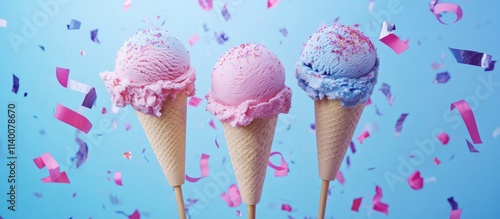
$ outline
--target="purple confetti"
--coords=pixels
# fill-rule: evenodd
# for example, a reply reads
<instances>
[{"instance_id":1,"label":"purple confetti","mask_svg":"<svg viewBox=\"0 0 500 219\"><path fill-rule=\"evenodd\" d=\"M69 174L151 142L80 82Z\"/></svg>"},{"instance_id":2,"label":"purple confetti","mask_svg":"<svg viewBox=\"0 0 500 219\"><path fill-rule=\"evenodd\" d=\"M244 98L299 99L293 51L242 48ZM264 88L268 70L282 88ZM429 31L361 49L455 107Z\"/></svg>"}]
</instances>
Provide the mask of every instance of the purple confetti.
<instances>
[{"instance_id":1,"label":"purple confetti","mask_svg":"<svg viewBox=\"0 0 500 219\"><path fill-rule=\"evenodd\" d=\"M220 148L219 144L217 140L217 135L215 139L215 145L218 147L216 148Z\"/></svg>"},{"instance_id":2,"label":"purple confetti","mask_svg":"<svg viewBox=\"0 0 500 219\"><path fill-rule=\"evenodd\" d=\"M346 156L346 161L347 167L350 167L350 157L348 156Z\"/></svg>"},{"instance_id":3,"label":"purple confetti","mask_svg":"<svg viewBox=\"0 0 500 219\"><path fill-rule=\"evenodd\" d=\"M436 74L436 76L434 82L435 84L439 84L448 82L450 78L450 76L448 72L443 72Z\"/></svg>"},{"instance_id":4,"label":"purple confetti","mask_svg":"<svg viewBox=\"0 0 500 219\"><path fill-rule=\"evenodd\" d=\"M80 29L81 23L80 21L72 19L70 23L70 24L67 25L67 29L70 30L76 30Z\"/></svg>"},{"instance_id":5,"label":"purple confetti","mask_svg":"<svg viewBox=\"0 0 500 219\"><path fill-rule=\"evenodd\" d=\"M484 68L486 70L493 70L494 68L495 61L492 62L492 56L485 53L478 52L474 51L449 48L450 51L455 58L458 63L472 65Z\"/></svg>"},{"instance_id":6,"label":"purple confetti","mask_svg":"<svg viewBox=\"0 0 500 219\"><path fill-rule=\"evenodd\" d=\"M82 104L82 106L87 107L87 108L92 109L92 108L95 103L97 97L95 89L96 88L92 88L86 95Z\"/></svg>"},{"instance_id":7,"label":"purple confetti","mask_svg":"<svg viewBox=\"0 0 500 219\"><path fill-rule=\"evenodd\" d=\"M215 37L218 43L221 44L222 44L228 41L229 38L226 36L224 32L222 32L219 34L215 33Z\"/></svg>"},{"instance_id":8,"label":"purple confetti","mask_svg":"<svg viewBox=\"0 0 500 219\"><path fill-rule=\"evenodd\" d=\"M88 147L86 143L82 140L80 138L76 137L76 139L75 139L79 146L79 150L76 154L76 155L77 156L72 159L73 161L76 157L76 166L77 168L83 164L87 159L88 153Z\"/></svg>"},{"instance_id":9,"label":"purple confetti","mask_svg":"<svg viewBox=\"0 0 500 219\"><path fill-rule=\"evenodd\" d=\"M109 196L111 204L113 205L117 205L121 204L121 202L117 196L114 196L110 194Z\"/></svg>"},{"instance_id":10,"label":"purple confetti","mask_svg":"<svg viewBox=\"0 0 500 219\"><path fill-rule=\"evenodd\" d=\"M351 141L349 147L350 145L350 148L353 154L356 153L356 149L353 141Z\"/></svg>"},{"instance_id":11,"label":"purple confetti","mask_svg":"<svg viewBox=\"0 0 500 219\"><path fill-rule=\"evenodd\" d=\"M94 29L96 30L92 30L91 33L91 40L96 43L99 43L100 45L100 42L98 38L97 39L98 29Z\"/></svg>"},{"instance_id":12,"label":"purple confetti","mask_svg":"<svg viewBox=\"0 0 500 219\"><path fill-rule=\"evenodd\" d=\"M13 81L12 92L17 94L17 93L19 89L19 78L15 75L13 73Z\"/></svg>"},{"instance_id":13,"label":"purple confetti","mask_svg":"<svg viewBox=\"0 0 500 219\"><path fill-rule=\"evenodd\" d=\"M383 83L381 87L378 91L383 93L385 95L389 102L389 105L392 105L394 100L394 98L391 93L389 84Z\"/></svg>"},{"instance_id":14,"label":"purple confetti","mask_svg":"<svg viewBox=\"0 0 500 219\"><path fill-rule=\"evenodd\" d=\"M382 113L380 112L378 107L376 106L378 105L375 105L376 113L378 116L382 116Z\"/></svg>"},{"instance_id":15,"label":"purple confetti","mask_svg":"<svg viewBox=\"0 0 500 219\"><path fill-rule=\"evenodd\" d=\"M228 11L227 9L227 5L225 3L224 6L222 8L221 13L225 20L228 21L231 17L231 16Z\"/></svg>"},{"instance_id":16,"label":"purple confetti","mask_svg":"<svg viewBox=\"0 0 500 219\"><path fill-rule=\"evenodd\" d=\"M396 123L395 128L395 135L397 138L400 134L402 130L403 126L403 124L406 118L409 114L407 113L403 113L403 115L402 113Z\"/></svg>"},{"instance_id":17,"label":"purple confetti","mask_svg":"<svg viewBox=\"0 0 500 219\"><path fill-rule=\"evenodd\" d=\"M458 208L458 203L453 199L455 198L452 197L448 198L448 201L452 208L452 210L457 210Z\"/></svg>"},{"instance_id":18,"label":"purple confetti","mask_svg":"<svg viewBox=\"0 0 500 219\"><path fill-rule=\"evenodd\" d=\"M41 45L39 45L39 48L43 50L44 51L45 51L45 47Z\"/></svg>"},{"instance_id":19,"label":"purple confetti","mask_svg":"<svg viewBox=\"0 0 500 219\"><path fill-rule=\"evenodd\" d=\"M474 153L478 153L479 151L475 148L473 144L466 139L467 144L469 149L469 152Z\"/></svg>"},{"instance_id":20,"label":"purple confetti","mask_svg":"<svg viewBox=\"0 0 500 219\"><path fill-rule=\"evenodd\" d=\"M286 36L285 37L289 34L288 33L286 28L282 28L278 30L284 35L282 36Z\"/></svg>"},{"instance_id":21,"label":"purple confetti","mask_svg":"<svg viewBox=\"0 0 500 219\"><path fill-rule=\"evenodd\" d=\"M24 96L25 98L28 94L26 91L24 94Z\"/></svg>"},{"instance_id":22,"label":"purple confetti","mask_svg":"<svg viewBox=\"0 0 500 219\"><path fill-rule=\"evenodd\" d=\"M310 124L310 129L314 131L315 131L316 127L315 124Z\"/></svg>"}]
</instances>

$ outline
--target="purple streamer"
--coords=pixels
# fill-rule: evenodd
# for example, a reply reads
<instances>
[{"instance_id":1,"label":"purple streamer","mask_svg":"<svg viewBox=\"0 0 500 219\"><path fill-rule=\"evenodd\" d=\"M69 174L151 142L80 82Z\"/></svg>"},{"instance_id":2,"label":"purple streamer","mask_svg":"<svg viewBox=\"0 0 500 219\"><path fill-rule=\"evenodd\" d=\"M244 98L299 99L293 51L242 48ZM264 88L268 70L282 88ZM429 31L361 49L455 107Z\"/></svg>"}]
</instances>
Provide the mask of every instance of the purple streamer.
<instances>
[{"instance_id":1,"label":"purple streamer","mask_svg":"<svg viewBox=\"0 0 500 219\"><path fill-rule=\"evenodd\" d=\"M17 93L19 89L19 78L15 75L13 73L13 81L12 92L17 94Z\"/></svg>"},{"instance_id":2,"label":"purple streamer","mask_svg":"<svg viewBox=\"0 0 500 219\"><path fill-rule=\"evenodd\" d=\"M453 48L449 48L450 51L455 58L458 63L472 65L484 68L486 72L487 71L493 70L494 68L495 61L492 61L492 56L485 53L478 52L474 51L457 49Z\"/></svg>"},{"instance_id":3,"label":"purple streamer","mask_svg":"<svg viewBox=\"0 0 500 219\"><path fill-rule=\"evenodd\" d=\"M443 72L436 74L436 76L434 82L435 84L439 84L448 82L450 78L450 76L448 72Z\"/></svg>"},{"instance_id":4,"label":"purple streamer","mask_svg":"<svg viewBox=\"0 0 500 219\"><path fill-rule=\"evenodd\" d=\"M392 105L394 98L391 93L390 88L391 87L387 84L385 83L384 82L379 90L379 92L381 92L385 95L389 102L389 105Z\"/></svg>"},{"instance_id":5,"label":"purple streamer","mask_svg":"<svg viewBox=\"0 0 500 219\"><path fill-rule=\"evenodd\" d=\"M75 139L79 146L79 150L76 154L76 157L74 159L76 158L76 166L77 168L83 164L87 159L88 155L88 147L86 143L82 140L80 138L76 137L76 139Z\"/></svg>"},{"instance_id":6,"label":"purple streamer","mask_svg":"<svg viewBox=\"0 0 500 219\"><path fill-rule=\"evenodd\" d=\"M396 123L395 128L395 135L397 138L400 134L401 133L403 124L406 118L409 114L407 113L403 113L403 115L402 113Z\"/></svg>"}]
</instances>

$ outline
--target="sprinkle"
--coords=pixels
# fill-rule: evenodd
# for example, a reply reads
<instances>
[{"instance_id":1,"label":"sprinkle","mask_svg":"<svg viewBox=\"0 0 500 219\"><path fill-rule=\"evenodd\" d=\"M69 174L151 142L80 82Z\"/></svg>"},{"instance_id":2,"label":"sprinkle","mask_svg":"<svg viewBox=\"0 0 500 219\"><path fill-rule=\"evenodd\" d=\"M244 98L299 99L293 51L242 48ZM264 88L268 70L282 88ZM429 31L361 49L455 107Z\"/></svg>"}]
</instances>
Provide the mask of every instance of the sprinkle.
<instances>
[{"instance_id":1,"label":"sprinkle","mask_svg":"<svg viewBox=\"0 0 500 219\"><path fill-rule=\"evenodd\" d=\"M132 152L128 151L127 151L123 153L123 157L130 160L131 158L132 160Z\"/></svg>"},{"instance_id":2,"label":"sprinkle","mask_svg":"<svg viewBox=\"0 0 500 219\"><path fill-rule=\"evenodd\" d=\"M388 84L384 83L383 83L381 87L378 91L383 93L386 97L388 99L389 105L392 105L394 100L394 98L391 93L390 86Z\"/></svg>"},{"instance_id":3,"label":"sprinkle","mask_svg":"<svg viewBox=\"0 0 500 219\"><path fill-rule=\"evenodd\" d=\"M215 124L213 120L210 120L209 125L211 127L215 130L216 130L216 128Z\"/></svg>"},{"instance_id":4,"label":"sprinkle","mask_svg":"<svg viewBox=\"0 0 500 219\"><path fill-rule=\"evenodd\" d=\"M403 124L406 118L409 114L407 113L403 113L403 115L402 113L396 123L395 128L395 135L397 138L400 134L401 133Z\"/></svg>"},{"instance_id":5,"label":"sprinkle","mask_svg":"<svg viewBox=\"0 0 500 219\"><path fill-rule=\"evenodd\" d=\"M442 162L436 157L434 157L434 164L436 165L438 165Z\"/></svg>"},{"instance_id":6,"label":"sprinkle","mask_svg":"<svg viewBox=\"0 0 500 219\"><path fill-rule=\"evenodd\" d=\"M24 94L24 96L25 98L28 94L26 91Z\"/></svg>"},{"instance_id":7,"label":"sprinkle","mask_svg":"<svg viewBox=\"0 0 500 219\"><path fill-rule=\"evenodd\" d=\"M369 132L365 130L365 131L360 134L357 138L357 140L358 140L360 144L362 144L364 140L370 136L370 133Z\"/></svg>"},{"instance_id":8,"label":"sprinkle","mask_svg":"<svg viewBox=\"0 0 500 219\"><path fill-rule=\"evenodd\" d=\"M292 207L288 204L282 204L281 206L281 210L284 211L288 212L292 212Z\"/></svg>"},{"instance_id":9,"label":"sprinkle","mask_svg":"<svg viewBox=\"0 0 500 219\"><path fill-rule=\"evenodd\" d=\"M408 183L412 189L417 190L419 190L423 188L423 179L420 175L420 173L419 171L415 171L408 179Z\"/></svg>"},{"instance_id":10,"label":"sprinkle","mask_svg":"<svg viewBox=\"0 0 500 219\"><path fill-rule=\"evenodd\" d=\"M56 107L55 118L69 125L74 127L83 132L87 134L90 130L92 126L91 122L84 116L62 105L58 103Z\"/></svg>"},{"instance_id":11,"label":"sprinkle","mask_svg":"<svg viewBox=\"0 0 500 219\"><path fill-rule=\"evenodd\" d=\"M310 129L313 131L315 131L316 127L314 123L313 123L311 124L310 125Z\"/></svg>"},{"instance_id":12,"label":"sprinkle","mask_svg":"<svg viewBox=\"0 0 500 219\"><path fill-rule=\"evenodd\" d=\"M203 99L198 97L192 96L194 97L191 97L188 103L189 106L197 107L200 103L202 100Z\"/></svg>"},{"instance_id":13,"label":"sprinkle","mask_svg":"<svg viewBox=\"0 0 500 219\"><path fill-rule=\"evenodd\" d=\"M67 29L70 30L76 30L80 29L81 23L80 21L72 19L70 22L71 23L67 25Z\"/></svg>"},{"instance_id":14,"label":"sprinkle","mask_svg":"<svg viewBox=\"0 0 500 219\"><path fill-rule=\"evenodd\" d=\"M49 172L49 176L42 179L41 178L42 182L47 183L70 183L70 182L67 176L66 172L60 172L59 168L59 164L52 156L48 151L40 156L33 159L34 162L38 168L39 169L44 168L42 167L47 167L47 168Z\"/></svg>"},{"instance_id":15,"label":"sprinkle","mask_svg":"<svg viewBox=\"0 0 500 219\"><path fill-rule=\"evenodd\" d=\"M79 150L77 152L75 156L76 162L76 166L77 168L81 166L87 159L88 155L88 147L86 142L85 142L77 136L75 139L75 140L79 146Z\"/></svg>"},{"instance_id":16,"label":"sprinkle","mask_svg":"<svg viewBox=\"0 0 500 219\"><path fill-rule=\"evenodd\" d=\"M469 152L474 153L478 153L479 151L475 148L473 144L471 143L466 139L467 147L468 145Z\"/></svg>"},{"instance_id":17,"label":"sprinkle","mask_svg":"<svg viewBox=\"0 0 500 219\"><path fill-rule=\"evenodd\" d=\"M470 135L474 144L480 144L483 142L482 141L479 134L476 122L476 120L472 111L472 110L467 102L463 100L461 100L451 104L450 111L456 108L459 112L464 121Z\"/></svg>"},{"instance_id":18,"label":"sprinkle","mask_svg":"<svg viewBox=\"0 0 500 219\"><path fill-rule=\"evenodd\" d=\"M186 180L193 183L198 181L203 178L204 178L209 175L209 168L208 163L210 156L206 154L202 153L202 155L200 161L200 167L201 177L195 178L189 177L187 174L185 177Z\"/></svg>"},{"instance_id":19,"label":"sprinkle","mask_svg":"<svg viewBox=\"0 0 500 219\"><path fill-rule=\"evenodd\" d=\"M347 166L348 169L350 166L350 158L347 154L346 158L346 162Z\"/></svg>"},{"instance_id":20,"label":"sprinkle","mask_svg":"<svg viewBox=\"0 0 500 219\"><path fill-rule=\"evenodd\" d=\"M122 179L122 173L120 172L115 172L114 175L114 180L115 184L120 185L118 186L123 186Z\"/></svg>"},{"instance_id":21,"label":"sprinkle","mask_svg":"<svg viewBox=\"0 0 500 219\"><path fill-rule=\"evenodd\" d=\"M12 92L17 94L17 93L19 89L19 78L15 75L13 73L13 83L11 91L12 91Z\"/></svg>"},{"instance_id":22,"label":"sprinkle","mask_svg":"<svg viewBox=\"0 0 500 219\"><path fill-rule=\"evenodd\" d=\"M98 29L94 29L96 30L92 30L91 33L91 40L96 43L100 44L100 42L98 38L97 39Z\"/></svg>"},{"instance_id":23,"label":"sprinkle","mask_svg":"<svg viewBox=\"0 0 500 219\"><path fill-rule=\"evenodd\" d=\"M388 209L389 205L381 202L381 199L383 195L382 193L382 189L378 186L376 186L376 193L373 198L373 210L384 213L384 214L388 215Z\"/></svg>"},{"instance_id":24,"label":"sprinkle","mask_svg":"<svg viewBox=\"0 0 500 219\"><path fill-rule=\"evenodd\" d=\"M450 78L450 74L447 72L443 72L436 74L436 76L434 82L436 84L440 84L448 82Z\"/></svg>"},{"instance_id":25,"label":"sprinkle","mask_svg":"<svg viewBox=\"0 0 500 219\"><path fill-rule=\"evenodd\" d=\"M454 22L450 23L451 24L453 24L461 20L463 16L463 12L461 7L459 5L450 3L440 3L433 6L432 5L432 10L431 10L435 15L438 21L443 24L448 25L450 25L446 23L445 23L441 20L441 16L440 13L443 12L450 12L455 14L456 16L456 18Z\"/></svg>"},{"instance_id":26,"label":"sprinkle","mask_svg":"<svg viewBox=\"0 0 500 219\"><path fill-rule=\"evenodd\" d=\"M201 38L198 36L199 35L193 34L191 38L190 37L189 42L190 46L192 46Z\"/></svg>"},{"instance_id":27,"label":"sprinkle","mask_svg":"<svg viewBox=\"0 0 500 219\"><path fill-rule=\"evenodd\" d=\"M458 49L453 48L449 48L450 51L458 63L472 65L484 68L486 72L494 69L495 61L492 61L492 56L485 53L478 52L474 51Z\"/></svg>"},{"instance_id":28,"label":"sprinkle","mask_svg":"<svg viewBox=\"0 0 500 219\"><path fill-rule=\"evenodd\" d=\"M0 27L2 27L6 28L7 26L7 20L0 18Z\"/></svg>"},{"instance_id":29,"label":"sprinkle","mask_svg":"<svg viewBox=\"0 0 500 219\"><path fill-rule=\"evenodd\" d=\"M446 133L445 132L438 134L437 137L442 144L445 145L449 142L449 135Z\"/></svg>"},{"instance_id":30,"label":"sprinkle","mask_svg":"<svg viewBox=\"0 0 500 219\"><path fill-rule=\"evenodd\" d=\"M221 197L226 203L229 207L237 207L240 205L241 205L242 200L241 199L241 195L239 190L236 184L232 184L229 188L228 192L227 193L225 192L221 194Z\"/></svg>"},{"instance_id":31,"label":"sprinkle","mask_svg":"<svg viewBox=\"0 0 500 219\"><path fill-rule=\"evenodd\" d=\"M492 138L498 138L496 137L500 136L500 127L496 128L492 133Z\"/></svg>"},{"instance_id":32,"label":"sprinkle","mask_svg":"<svg viewBox=\"0 0 500 219\"><path fill-rule=\"evenodd\" d=\"M124 11L128 11L130 9L132 2L132 0L124 0L124 5L123 7Z\"/></svg>"},{"instance_id":33,"label":"sprinkle","mask_svg":"<svg viewBox=\"0 0 500 219\"><path fill-rule=\"evenodd\" d=\"M212 0L198 0L199 4L202 8L203 9L206 11L210 11L212 9L213 5L213 4Z\"/></svg>"},{"instance_id":34,"label":"sprinkle","mask_svg":"<svg viewBox=\"0 0 500 219\"><path fill-rule=\"evenodd\" d=\"M281 0L268 0L267 4L267 8L269 9L276 6L280 1Z\"/></svg>"},{"instance_id":35,"label":"sprinkle","mask_svg":"<svg viewBox=\"0 0 500 219\"><path fill-rule=\"evenodd\" d=\"M384 21L381 30L379 40L383 43L390 47L397 55L399 55L403 52L409 48L408 44L402 41L399 37L395 35L392 31L395 30L395 25L391 23Z\"/></svg>"},{"instance_id":36,"label":"sprinkle","mask_svg":"<svg viewBox=\"0 0 500 219\"><path fill-rule=\"evenodd\" d=\"M362 197L354 199L351 207L351 210L354 211L358 212L362 201Z\"/></svg>"},{"instance_id":37,"label":"sprinkle","mask_svg":"<svg viewBox=\"0 0 500 219\"><path fill-rule=\"evenodd\" d=\"M107 111L105 107L103 107L101 111L101 112L103 115L107 113Z\"/></svg>"},{"instance_id":38,"label":"sprinkle","mask_svg":"<svg viewBox=\"0 0 500 219\"><path fill-rule=\"evenodd\" d=\"M336 178L337 182L338 180L340 184L343 185L344 185L345 181L345 179L341 171L339 170L337 173Z\"/></svg>"},{"instance_id":39,"label":"sprinkle","mask_svg":"<svg viewBox=\"0 0 500 219\"><path fill-rule=\"evenodd\" d=\"M288 165L285 160L283 156L280 152L271 152L269 156L268 162L268 166L274 169L275 171L275 177L282 177L287 175L289 170ZM279 155L281 157L281 161L279 166L274 165L271 161L271 157L275 155Z\"/></svg>"}]
</instances>

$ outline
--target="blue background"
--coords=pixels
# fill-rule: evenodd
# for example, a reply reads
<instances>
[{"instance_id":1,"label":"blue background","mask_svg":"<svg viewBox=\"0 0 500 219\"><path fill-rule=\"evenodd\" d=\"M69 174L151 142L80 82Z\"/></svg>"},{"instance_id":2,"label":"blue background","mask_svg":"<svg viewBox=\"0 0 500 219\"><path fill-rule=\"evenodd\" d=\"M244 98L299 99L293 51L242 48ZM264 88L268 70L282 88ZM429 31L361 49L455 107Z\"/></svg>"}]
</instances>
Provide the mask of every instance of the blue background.
<instances>
[{"instance_id":1,"label":"blue background","mask_svg":"<svg viewBox=\"0 0 500 219\"><path fill-rule=\"evenodd\" d=\"M372 13L368 10L369 0L317 0L311 1L283 0L275 7L268 10L266 0L228 0L227 7L232 16L227 22L220 13L224 0L215 0L212 11L204 11L195 0L181 1L134 0L129 11L123 11L123 1L38 0L34 1L1 0L0 17L8 21L8 26L0 29L0 101L2 109L0 124L6 124L6 104L13 100L17 105L17 195L16 212L7 211L6 134L0 134L0 215L5 218L127 218L120 211L130 214L137 209L144 218L178 218L173 191L167 183L132 108L128 107L117 113L111 113L110 97L99 75L102 71L114 69L116 51L127 38L137 31L155 26L169 30L184 43L191 55L191 64L197 71L196 96L203 98L210 88L210 76L214 63L223 52L241 43L254 42L264 44L282 60L287 73L286 84L294 90L290 114L280 116L272 151L282 152L291 169L287 177L276 178L272 169L268 168L262 199L258 207L258 218L315 218L319 198L320 182L317 172L315 137L309 126L314 122L313 103L297 85L294 76L294 65L307 38L323 24L330 25L339 16L339 23L359 26L374 42L381 60L378 88L384 83L389 84L395 97L394 105L390 106L382 93L375 91L372 97L373 104L366 107L354 135L359 135L367 127L372 135L362 144L355 140L357 152L347 151L351 164L349 168L345 162L341 168L346 180L343 186L337 181L331 182L331 195L327 208L327 218L449 218L451 208L447 200L452 195L463 210L462 218L498 218L497 203L500 180L499 139L493 137L492 132L500 126L500 95L498 70L486 72L481 68L456 63L447 47L487 52L497 59L500 55L500 2L491 0L448 0L461 6L464 12L463 20L451 25L440 24L429 10L428 1L404 0L376 0ZM210 155L210 176L195 183L186 182L183 187L184 197L199 200L188 209L192 218L237 218L237 209L246 215L246 207L229 208L219 196L235 182L220 124L211 114L205 111L206 103L204 99L198 107L188 107L186 173L194 177L199 176L199 160L203 152ZM87 134L78 134L89 146L88 160L77 169L71 160L78 148L73 127L54 119L54 112L57 102L80 112L93 122L93 129ZM450 104L463 99L472 106L484 144L475 146L481 153L469 153L464 139L471 139L457 111L449 112ZM83 94L61 87L55 77L56 66L71 69L69 78L96 87L98 97L93 110L81 107ZM48 174L46 169L37 169L32 159L49 151L68 174L71 184L44 184L39 180ZM410 38L410 48L399 56L378 40L378 33L383 19L397 24L395 33L404 40ZM435 176L436 182L427 182L422 190L416 191L410 188L406 180L413 170L419 170L426 180ZM389 215L371 210L376 184L384 191L382 202L389 204ZM401 113L409 113L399 137L394 136L394 126ZM435 73L450 71L451 79L447 84L433 84ZM450 135L450 142L444 147L435 136L444 131ZM350 211L352 199L364 197L359 212ZM218 44L213 35L222 31L230 38L225 44ZM11 92L13 73L20 78L19 94ZM80 30L66 30L71 18L82 22ZM117 186L112 179L114 172L123 172L123 186ZM98 29L100 44L90 41L90 30ZM426 155L418 146L424 140L433 150ZM444 68L437 70L431 68L431 62L440 62L443 53ZM187 43L193 33L201 37L193 47ZM290 213L280 210L283 203L290 204L294 210ZM481 82L489 79L498 83L489 89ZM454 15L449 13L442 17L447 22L454 20ZM131 151L133 157L129 160L123 157L124 151ZM54 4L47 12L42 5L47 2ZM12 37L25 38L17 44L10 41ZM0 125L0 133L7 133L7 125ZM110 196L117 197L121 202L112 204ZM213 118L217 129L212 129L208 124ZM117 121L118 129L112 129L111 120ZM288 37L280 33L281 28L288 29ZM433 163L434 156L441 160L440 166ZM24 29L30 23L34 24L32 30ZM214 143L216 136L221 147L217 148ZM100 113L103 106L108 110L107 114ZM125 131L125 124L130 124L132 129ZM376 105L383 116L376 115ZM395 180L388 180L388 175L396 176ZM85 57L80 55L81 49L86 51ZM220 176L222 182L211 176Z\"/></svg>"}]
</instances>

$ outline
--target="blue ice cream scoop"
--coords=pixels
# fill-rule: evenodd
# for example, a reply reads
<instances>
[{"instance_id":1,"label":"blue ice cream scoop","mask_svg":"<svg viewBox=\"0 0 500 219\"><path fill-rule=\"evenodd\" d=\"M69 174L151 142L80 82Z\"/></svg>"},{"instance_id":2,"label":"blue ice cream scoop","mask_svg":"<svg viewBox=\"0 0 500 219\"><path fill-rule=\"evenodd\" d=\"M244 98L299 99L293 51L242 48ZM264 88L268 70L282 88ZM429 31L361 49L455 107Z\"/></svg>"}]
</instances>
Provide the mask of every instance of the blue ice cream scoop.
<instances>
[{"instance_id":1,"label":"blue ice cream scoop","mask_svg":"<svg viewBox=\"0 0 500 219\"><path fill-rule=\"evenodd\" d=\"M370 39L357 29L343 25L333 25L322 28L312 35L304 45L300 59L296 64L296 71L295 75L298 81L298 85L314 100L319 100L326 97L330 100L339 100L343 107L352 107L367 101L373 92L374 86L377 81L379 62L376 49Z\"/></svg>"}]
</instances>

